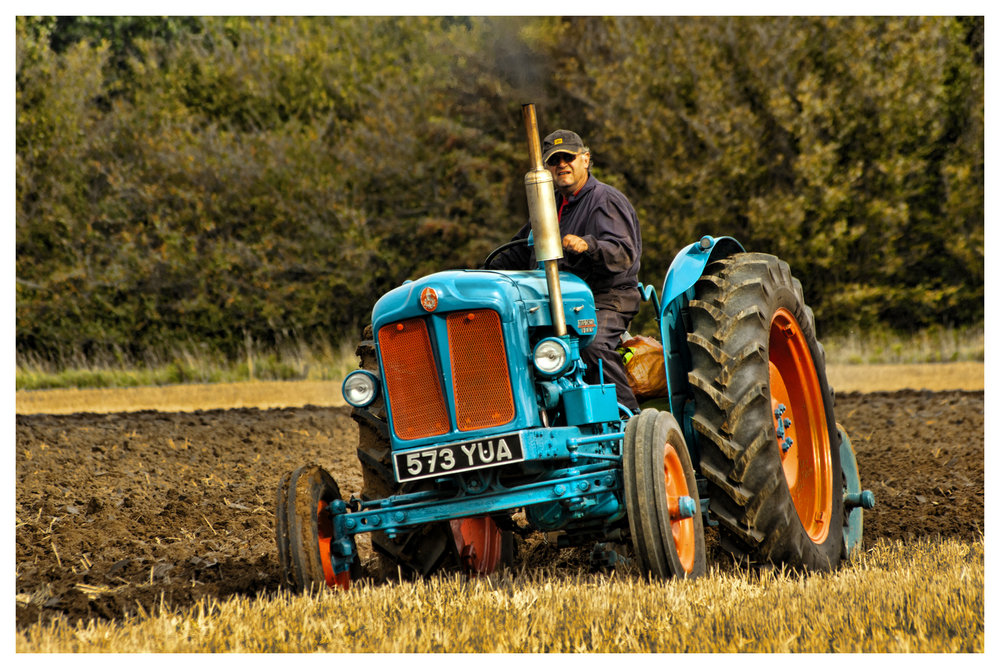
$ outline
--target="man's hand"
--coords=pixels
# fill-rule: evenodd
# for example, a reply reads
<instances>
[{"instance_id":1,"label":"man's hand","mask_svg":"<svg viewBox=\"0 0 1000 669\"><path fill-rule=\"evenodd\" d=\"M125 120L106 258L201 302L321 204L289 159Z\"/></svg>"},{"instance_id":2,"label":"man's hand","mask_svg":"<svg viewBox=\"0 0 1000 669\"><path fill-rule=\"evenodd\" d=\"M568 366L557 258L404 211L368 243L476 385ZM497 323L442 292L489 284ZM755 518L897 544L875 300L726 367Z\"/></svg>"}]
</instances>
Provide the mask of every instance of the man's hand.
<instances>
[{"instance_id":1,"label":"man's hand","mask_svg":"<svg viewBox=\"0 0 1000 669\"><path fill-rule=\"evenodd\" d=\"M574 253L580 254L586 252L589 248L588 244L580 237L572 234L568 234L563 237L562 242L563 248Z\"/></svg>"}]
</instances>

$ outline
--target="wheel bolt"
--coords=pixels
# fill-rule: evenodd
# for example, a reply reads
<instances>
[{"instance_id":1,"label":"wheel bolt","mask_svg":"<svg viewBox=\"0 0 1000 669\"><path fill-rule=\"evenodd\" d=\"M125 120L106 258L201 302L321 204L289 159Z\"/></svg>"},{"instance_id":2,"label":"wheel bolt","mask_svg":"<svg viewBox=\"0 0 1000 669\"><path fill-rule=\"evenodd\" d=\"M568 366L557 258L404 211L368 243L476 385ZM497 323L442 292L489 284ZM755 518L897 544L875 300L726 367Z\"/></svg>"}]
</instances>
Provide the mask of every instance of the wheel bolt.
<instances>
[{"instance_id":1,"label":"wheel bolt","mask_svg":"<svg viewBox=\"0 0 1000 669\"><path fill-rule=\"evenodd\" d=\"M671 513L671 518L677 520L692 518L696 512L697 508L695 500L689 496L681 496L677 498L677 511Z\"/></svg>"},{"instance_id":2,"label":"wheel bolt","mask_svg":"<svg viewBox=\"0 0 1000 669\"><path fill-rule=\"evenodd\" d=\"M781 445L783 452L787 452L792 446L795 442L790 438L785 438Z\"/></svg>"},{"instance_id":3,"label":"wheel bolt","mask_svg":"<svg viewBox=\"0 0 1000 669\"><path fill-rule=\"evenodd\" d=\"M869 490L865 490L858 493L845 493L844 498L844 506L850 509L860 507L864 509L872 509L875 505L874 494Z\"/></svg>"}]
</instances>

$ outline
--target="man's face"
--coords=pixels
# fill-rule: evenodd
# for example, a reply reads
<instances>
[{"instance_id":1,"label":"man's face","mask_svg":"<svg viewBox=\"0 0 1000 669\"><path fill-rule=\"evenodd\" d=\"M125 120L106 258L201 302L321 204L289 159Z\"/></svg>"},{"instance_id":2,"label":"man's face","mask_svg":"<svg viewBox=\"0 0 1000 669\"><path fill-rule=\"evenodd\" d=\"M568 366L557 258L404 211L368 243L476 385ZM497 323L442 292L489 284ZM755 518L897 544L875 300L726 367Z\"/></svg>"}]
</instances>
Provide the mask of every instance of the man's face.
<instances>
[{"instance_id":1,"label":"man's face","mask_svg":"<svg viewBox=\"0 0 1000 669\"><path fill-rule=\"evenodd\" d=\"M563 152L552 154L546 164L553 177L555 187L565 195L571 195L577 192L587 180L590 157L589 153L583 153L575 155Z\"/></svg>"}]
</instances>

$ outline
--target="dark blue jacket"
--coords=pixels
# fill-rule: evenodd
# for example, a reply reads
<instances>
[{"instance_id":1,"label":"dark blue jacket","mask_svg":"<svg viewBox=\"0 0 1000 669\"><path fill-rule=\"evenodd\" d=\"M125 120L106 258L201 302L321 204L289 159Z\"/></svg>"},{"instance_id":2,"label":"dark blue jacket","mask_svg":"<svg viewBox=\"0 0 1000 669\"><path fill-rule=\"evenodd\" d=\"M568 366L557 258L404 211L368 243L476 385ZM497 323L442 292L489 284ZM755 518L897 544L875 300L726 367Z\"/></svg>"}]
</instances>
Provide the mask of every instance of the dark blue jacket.
<instances>
[{"instance_id":1,"label":"dark blue jacket","mask_svg":"<svg viewBox=\"0 0 1000 669\"><path fill-rule=\"evenodd\" d=\"M633 315L638 311L640 299L637 283L641 252L641 236L636 213L626 197L615 188L599 181L591 174L579 192L567 198L556 192L556 201L561 235L573 234L582 238L590 248L580 255L564 249L564 257L558 261L559 270L571 272L587 282L594 294L596 309L609 309ZM490 264L491 269L533 269L537 267L533 247L515 246L498 255ZM531 230L529 222L512 239L526 238Z\"/></svg>"}]
</instances>

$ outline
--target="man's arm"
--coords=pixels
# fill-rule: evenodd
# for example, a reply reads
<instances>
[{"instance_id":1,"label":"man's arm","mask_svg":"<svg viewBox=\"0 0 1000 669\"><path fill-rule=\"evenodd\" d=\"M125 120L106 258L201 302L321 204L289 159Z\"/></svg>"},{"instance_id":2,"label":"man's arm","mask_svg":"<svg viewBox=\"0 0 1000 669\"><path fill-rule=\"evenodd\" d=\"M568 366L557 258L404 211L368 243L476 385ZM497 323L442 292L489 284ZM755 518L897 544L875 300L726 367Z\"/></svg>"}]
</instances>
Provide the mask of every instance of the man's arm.
<instances>
[{"instance_id":1,"label":"man's arm","mask_svg":"<svg viewBox=\"0 0 1000 669\"><path fill-rule=\"evenodd\" d=\"M632 267L638 255L633 230L627 219L627 214L611 203L607 205L596 208L591 214L587 227L589 233L581 236L573 235L565 235L563 239L563 247L571 256L573 264L587 268L592 272L602 274L613 274L623 272Z\"/></svg>"}]
</instances>

